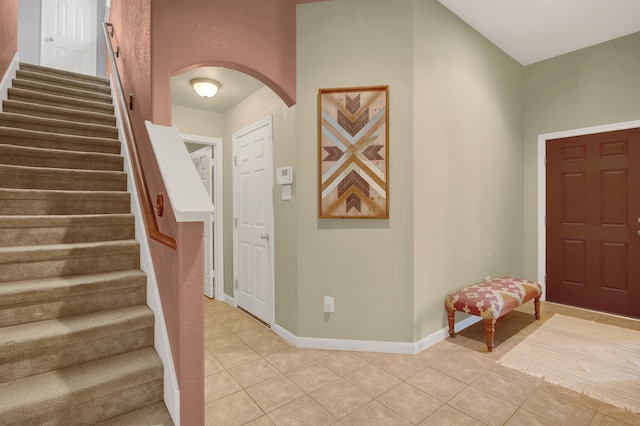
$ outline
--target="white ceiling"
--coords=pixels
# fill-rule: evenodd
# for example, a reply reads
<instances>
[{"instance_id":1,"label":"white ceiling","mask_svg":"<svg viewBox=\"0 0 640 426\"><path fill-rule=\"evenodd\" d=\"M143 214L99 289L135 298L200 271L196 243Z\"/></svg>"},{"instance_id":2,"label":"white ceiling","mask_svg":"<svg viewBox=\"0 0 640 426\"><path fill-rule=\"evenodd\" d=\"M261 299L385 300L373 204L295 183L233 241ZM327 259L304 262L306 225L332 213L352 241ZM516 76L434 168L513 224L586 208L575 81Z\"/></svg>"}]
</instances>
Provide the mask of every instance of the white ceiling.
<instances>
[{"instance_id":1,"label":"white ceiling","mask_svg":"<svg viewBox=\"0 0 640 426\"><path fill-rule=\"evenodd\" d=\"M222 114L235 105L264 86L264 84L247 74L226 68L218 67L200 67L172 77L171 82L171 89L172 103L182 106L216 112ZM213 98L205 99L197 95L190 84L190 80L194 78L210 78L220 83L220 88L217 94Z\"/></svg>"},{"instance_id":2,"label":"white ceiling","mask_svg":"<svg viewBox=\"0 0 640 426\"><path fill-rule=\"evenodd\" d=\"M527 65L609 40L640 31L640 0L437 0L443 5L521 64ZM220 67L207 67L195 69L173 77L171 81L172 103L188 107L223 113L265 85L243 73ZM221 83L220 91L214 98L206 99L198 97L189 84L190 79L207 76Z\"/></svg>"},{"instance_id":3,"label":"white ceiling","mask_svg":"<svg viewBox=\"0 0 640 426\"><path fill-rule=\"evenodd\" d=\"M527 65L626 35L640 31L640 0L440 0L438 1L521 64Z\"/></svg>"}]
</instances>

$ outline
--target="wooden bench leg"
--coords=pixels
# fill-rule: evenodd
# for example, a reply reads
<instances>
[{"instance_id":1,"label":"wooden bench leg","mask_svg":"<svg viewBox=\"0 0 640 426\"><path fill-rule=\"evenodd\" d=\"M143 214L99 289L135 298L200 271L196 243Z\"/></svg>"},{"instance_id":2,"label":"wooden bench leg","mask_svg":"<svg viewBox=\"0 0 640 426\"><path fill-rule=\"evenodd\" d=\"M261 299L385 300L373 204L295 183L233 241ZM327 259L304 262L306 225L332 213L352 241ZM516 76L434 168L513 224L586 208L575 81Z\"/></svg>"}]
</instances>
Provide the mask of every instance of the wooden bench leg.
<instances>
[{"instance_id":1,"label":"wooden bench leg","mask_svg":"<svg viewBox=\"0 0 640 426\"><path fill-rule=\"evenodd\" d=\"M541 319L540 318L540 297L536 297L534 300L535 318L537 320Z\"/></svg>"},{"instance_id":2,"label":"wooden bench leg","mask_svg":"<svg viewBox=\"0 0 640 426\"><path fill-rule=\"evenodd\" d=\"M448 316L449 334L453 339L455 336L455 332L454 328L455 322L455 310L448 310L447 308Z\"/></svg>"},{"instance_id":3,"label":"wooden bench leg","mask_svg":"<svg viewBox=\"0 0 640 426\"><path fill-rule=\"evenodd\" d=\"M485 326L486 340L488 352L492 352L493 350L494 337L495 327L495 321L496 320L488 318L484 320Z\"/></svg>"}]
</instances>

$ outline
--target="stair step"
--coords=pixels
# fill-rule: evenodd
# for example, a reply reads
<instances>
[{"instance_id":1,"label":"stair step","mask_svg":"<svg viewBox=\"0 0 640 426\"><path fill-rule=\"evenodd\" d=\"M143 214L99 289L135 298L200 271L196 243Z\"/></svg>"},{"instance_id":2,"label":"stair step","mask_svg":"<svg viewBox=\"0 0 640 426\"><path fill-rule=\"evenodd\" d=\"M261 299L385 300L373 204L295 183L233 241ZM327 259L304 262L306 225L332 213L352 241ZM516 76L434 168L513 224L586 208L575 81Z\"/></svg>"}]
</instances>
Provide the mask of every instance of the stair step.
<instances>
[{"instance_id":1,"label":"stair step","mask_svg":"<svg viewBox=\"0 0 640 426\"><path fill-rule=\"evenodd\" d=\"M121 415L138 407L158 402L162 397L162 382L163 366L153 348L147 348L58 370L27 377L14 381L0 384L0 424L14 424L18 422L28 424L91 424Z\"/></svg>"},{"instance_id":2,"label":"stair step","mask_svg":"<svg viewBox=\"0 0 640 426\"><path fill-rule=\"evenodd\" d=\"M136 240L115 241L29 246L0 247L0 283L33 279L60 277L95 273L136 269L140 268L139 253L140 255L139 244Z\"/></svg>"},{"instance_id":3,"label":"stair step","mask_svg":"<svg viewBox=\"0 0 640 426\"><path fill-rule=\"evenodd\" d=\"M36 72L46 75L51 75L65 78L75 80L90 82L94 84L109 86L109 80L104 78L78 73L51 68L39 65L21 62L19 65L20 70Z\"/></svg>"},{"instance_id":4,"label":"stair step","mask_svg":"<svg viewBox=\"0 0 640 426\"><path fill-rule=\"evenodd\" d=\"M8 99L11 100L21 101L34 104L55 106L70 109L84 111L89 111L108 114L114 114L114 109L112 104L68 97L19 88L11 87L8 90Z\"/></svg>"},{"instance_id":5,"label":"stair step","mask_svg":"<svg viewBox=\"0 0 640 426\"><path fill-rule=\"evenodd\" d=\"M108 126L116 126L115 116L108 114L60 107L49 105L44 105L16 100L5 100L3 103L3 111L5 112L24 115L71 121L84 123L97 124Z\"/></svg>"},{"instance_id":6,"label":"stair step","mask_svg":"<svg viewBox=\"0 0 640 426\"><path fill-rule=\"evenodd\" d=\"M29 90L77 99L86 100L108 104L112 103L111 94L99 93L91 91L83 90L70 87L58 86L40 82L20 79L12 79L12 87Z\"/></svg>"},{"instance_id":7,"label":"stair step","mask_svg":"<svg viewBox=\"0 0 640 426\"><path fill-rule=\"evenodd\" d=\"M46 215L24 216L0 216L0 246L21 246L25 245L75 243L83 242L123 240L135 238L135 227L133 214L95 214L93 215Z\"/></svg>"},{"instance_id":8,"label":"stair step","mask_svg":"<svg viewBox=\"0 0 640 426\"><path fill-rule=\"evenodd\" d=\"M50 356L57 351L47 349L55 347L61 347L82 342L94 352L92 360L106 357L96 348L92 348L91 340L141 329L147 329L152 332L154 324L153 313L145 304L121 308L29 323L0 328L0 366L44 352ZM68 367L57 364L53 369ZM37 373L47 371L48 370L41 370ZM129 349L118 352L123 353Z\"/></svg>"},{"instance_id":9,"label":"stair step","mask_svg":"<svg viewBox=\"0 0 640 426\"><path fill-rule=\"evenodd\" d=\"M0 285L0 327L4 327L32 322L78 315L146 303L146 276L141 270L124 270L118 271L66 277L57 277L45 279L7 282Z\"/></svg>"},{"instance_id":10,"label":"stair step","mask_svg":"<svg viewBox=\"0 0 640 426\"><path fill-rule=\"evenodd\" d=\"M142 425L167 426L173 426L174 424L166 407L163 402L159 402L122 415L97 424L96 426L119 426Z\"/></svg>"},{"instance_id":11,"label":"stair step","mask_svg":"<svg viewBox=\"0 0 640 426\"><path fill-rule=\"evenodd\" d=\"M38 72L33 70L21 69L16 70L16 78L25 80L29 80L58 86L71 87L82 90L106 94L110 94L111 92L110 86L102 81L99 82L83 80L66 76L49 73Z\"/></svg>"},{"instance_id":12,"label":"stair step","mask_svg":"<svg viewBox=\"0 0 640 426\"><path fill-rule=\"evenodd\" d=\"M119 155L106 153L86 152L52 149L13 145L9 145L0 143L0 163L10 165L20 165L25 166L91 170L101 170L122 171L124 163L123 157Z\"/></svg>"},{"instance_id":13,"label":"stair step","mask_svg":"<svg viewBox=\"0 0 640 426\"><path fill-rule=\"evenodd\" d=\"M78 214L109 214L130 213L130 194L126 192L102 191L98 192L90 191L65 191L22 189L6 189L0 188L0 215L44 215L51 214L55 215Z\"/></svg>"},{"instance_id":14,"label":"stair step","mask_svg":"<svg viewBox=\"0 0 640 426\"><path fill-rule=\"evenodd\" d=\"M119 140L111 138L90 137L75 135L65 135L41 131L24 129L13 127L4 127L0 126L0 144L23 146L38 148L53 149L86 152L95 152L111 154L120 154L121 150L121 144Z\"/></svg>"},{"instance_id":15,"label":"stair step","mask_svg":"<svg viewBox=\"0 0 640 426\"><path fill-rule=\"evenodd\" d=\"M114 126L107 126L98 124L86 123L25 115L6 112L0 112L0 126L61 134L66 135L75 135L91 137L108 138L116 140L118 137L118 129Z\"/></svg>"},{"instance_id":16,"label":"stair step","mask_svg":"<svg viewBox=\"0 0 640 426\"><path fill-rule=\"evenodd\" d=\"M50 190L56 189L61 190L106 191L127 191L127 176L124 172L112 171L75 170L71 169L51 168L9 165L0 165L0 187L5 188L39 189Z\"/></svg>"}]
</instances>

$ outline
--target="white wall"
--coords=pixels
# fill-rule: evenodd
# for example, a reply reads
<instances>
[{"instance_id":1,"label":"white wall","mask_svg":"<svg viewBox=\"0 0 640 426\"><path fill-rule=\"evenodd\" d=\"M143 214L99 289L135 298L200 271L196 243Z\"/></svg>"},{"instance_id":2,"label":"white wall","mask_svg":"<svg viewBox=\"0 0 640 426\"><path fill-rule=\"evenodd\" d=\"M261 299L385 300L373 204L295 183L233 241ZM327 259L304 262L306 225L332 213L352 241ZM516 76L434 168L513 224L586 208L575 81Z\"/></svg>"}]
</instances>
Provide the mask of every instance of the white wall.
<instances>
[{"instance_id":1,"label":"white wall","mask_svg":"<svg viewBox=\"0 0 640 426\"><path fill-rule=\"evenodd\" d=\"M172 118L172 124L177 126L179 131L182 133L209 137L220 138L224 137L224 115L219 113L186 107L174 104L171 108Z\"/></svg>"}]
</instances>

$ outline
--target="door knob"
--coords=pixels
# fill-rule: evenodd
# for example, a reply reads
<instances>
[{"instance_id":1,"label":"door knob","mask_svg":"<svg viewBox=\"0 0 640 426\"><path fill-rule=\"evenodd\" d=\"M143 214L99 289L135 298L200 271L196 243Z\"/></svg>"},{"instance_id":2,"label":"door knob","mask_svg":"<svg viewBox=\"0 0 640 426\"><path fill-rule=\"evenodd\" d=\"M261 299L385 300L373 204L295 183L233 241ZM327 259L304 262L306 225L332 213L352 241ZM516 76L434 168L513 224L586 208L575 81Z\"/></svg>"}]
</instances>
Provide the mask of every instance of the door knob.
<instances>
[{"instance_id":1,"label":"door knob","mask_svg":"<svg viewBox=\"0 0 640 426\"><path fill-rule=\"evenodd\" d=\"M263 234L262 235L261 233L260 238L265 240L269 240L269 234L267 233ZM640 234L640 231L639 232Z\"/></svg>"},{"instance_id":2,"label":"door knob","mask_svg":"<svg viewBox=\"0 0 640 426\"><path fill-rule=\"evenodd\" d=\"M49 42L53 42L54 40L55 39L51 36L50 36L45 39L45 40Z\"/></svg>"},{"instance_id":3,"label":"door knob","mask_svg":"<svg viewBox=\"0 0 640 426\"><path fill-rule=\"evenodd\" d=\"M637 236L640 237L640 231L639 229L636 233Z\"/></svg>"}]
</instances>

